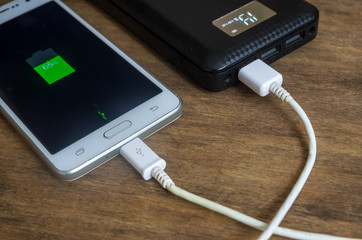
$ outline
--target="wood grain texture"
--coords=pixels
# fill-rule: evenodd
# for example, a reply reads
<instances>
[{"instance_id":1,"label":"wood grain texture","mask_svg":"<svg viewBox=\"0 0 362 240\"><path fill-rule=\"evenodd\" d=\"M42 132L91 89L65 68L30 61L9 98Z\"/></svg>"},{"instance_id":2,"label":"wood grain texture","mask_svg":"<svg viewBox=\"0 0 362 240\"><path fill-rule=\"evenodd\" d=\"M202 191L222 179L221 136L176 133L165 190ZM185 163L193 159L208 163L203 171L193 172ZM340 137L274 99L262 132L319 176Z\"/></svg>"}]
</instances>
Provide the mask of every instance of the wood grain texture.
<instances>
[{"instance_id":1,"label":"wood grain texture","mask_svg":"<svg viewBox=\"0 0 362 240\"><path fill-rule=\"evenodd\" d=\"M146 139L146 143L168 162L167 172L179 186L200 195L264 221L270 221L294 184L304 165L308 150L307 138L302 125L292 110L273 96L260 98L240 84L222 92L214 93L205 91L136 37L90 2L81 0L65 0L67 4L146 69L179 95L184 101L184 115L174 123ZM165 191L154 181L146 182L119 156L75 182L64 182L54 177L28 145L0 114L0 240L23 239L229 239L256 239L259 232L225 217L187 202ZM318 147L316 164L305 187L281 225L296 229L350 237L362 238L362 105L361 101L362 79L362 35L361 26L362 1L350 0L308 0L321 11L318 38L271 65L284 75L285 86L306 111L315 129ZM273 236L272 240L285 239Z\"/></svg>"}]
</instances>

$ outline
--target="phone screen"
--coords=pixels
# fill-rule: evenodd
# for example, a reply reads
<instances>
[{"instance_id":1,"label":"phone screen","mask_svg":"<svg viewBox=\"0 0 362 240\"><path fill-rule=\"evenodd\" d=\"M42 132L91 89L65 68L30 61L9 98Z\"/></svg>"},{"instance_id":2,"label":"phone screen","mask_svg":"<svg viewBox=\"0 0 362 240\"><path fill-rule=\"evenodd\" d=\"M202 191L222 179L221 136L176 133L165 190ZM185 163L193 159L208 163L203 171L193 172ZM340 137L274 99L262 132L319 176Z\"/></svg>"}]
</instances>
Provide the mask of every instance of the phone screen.
<instances>
[{"instance_id":1,"label":"phone screen","mask_svg":"<svg viewBox=\"0 0 362 240\"><path fill-rule=\"evenodd\" d=\"M115 52L56 3L50 2L5 23L0 26L0 96L51 154L55 154L66 147L162 92L162 90Z\"/></svg>"}]
</instances>

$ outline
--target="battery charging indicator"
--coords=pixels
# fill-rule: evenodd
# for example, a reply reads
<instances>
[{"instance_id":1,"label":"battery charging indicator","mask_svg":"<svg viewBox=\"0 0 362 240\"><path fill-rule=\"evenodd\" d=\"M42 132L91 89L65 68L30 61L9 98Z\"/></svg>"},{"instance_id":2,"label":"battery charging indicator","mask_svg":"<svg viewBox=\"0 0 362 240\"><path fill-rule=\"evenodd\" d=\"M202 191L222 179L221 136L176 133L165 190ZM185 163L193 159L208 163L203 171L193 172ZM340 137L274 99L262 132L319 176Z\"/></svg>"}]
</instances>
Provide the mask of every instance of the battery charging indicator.
<instances>
[{"instance_id":1,"label":"battery charging indicator","mask_svg":"<svg viewBox=\"0 0 362 240\"><path fill-rule=\"evenodd\" d=\"M57 54L50 47L48 49L34 53L31 57L26 60L29 65L50 85L67 76L75 71L62 57Z\"/></svg>"}]
</instances>

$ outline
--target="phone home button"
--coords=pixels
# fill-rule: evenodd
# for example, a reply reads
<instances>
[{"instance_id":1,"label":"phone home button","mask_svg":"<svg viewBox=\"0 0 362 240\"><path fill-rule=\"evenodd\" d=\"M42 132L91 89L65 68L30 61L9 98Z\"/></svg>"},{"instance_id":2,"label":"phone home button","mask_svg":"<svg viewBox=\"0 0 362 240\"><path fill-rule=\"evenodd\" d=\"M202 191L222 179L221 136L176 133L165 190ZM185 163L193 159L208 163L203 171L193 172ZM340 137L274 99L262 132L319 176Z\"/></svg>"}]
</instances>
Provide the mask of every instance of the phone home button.
<instances>
[{"instance_id":1,"label":"phone home button","mask_svg":"<svg viewBox=\"0 0 362 240\"><path fill-rule=\"evenodd\" d=\"M105 138L110 139L114 137L116 135L128 128L132 125L131 121L127 120L126 120L113 127L105 132L103 135Z\"/></svg>"},{"instance_id":2,"label":"phone home button","mask_svg":"<svg viewBox=\"0 0 362 240\"><path fill-rule=\"evenodd\" d=\"M82 148L78 149L75 153L76 156L79 156L85 152L85 150L82 146Z\"/></svg>"}]
</instances>

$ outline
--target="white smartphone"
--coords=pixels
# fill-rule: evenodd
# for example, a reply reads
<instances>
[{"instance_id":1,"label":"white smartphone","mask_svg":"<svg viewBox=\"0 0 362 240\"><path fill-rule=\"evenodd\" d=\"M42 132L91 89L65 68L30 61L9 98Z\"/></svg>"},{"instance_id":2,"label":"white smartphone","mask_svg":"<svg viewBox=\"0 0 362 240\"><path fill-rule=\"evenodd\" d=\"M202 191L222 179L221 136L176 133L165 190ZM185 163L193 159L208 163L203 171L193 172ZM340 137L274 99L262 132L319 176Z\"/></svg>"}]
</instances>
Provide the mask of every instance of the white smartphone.
<instances>
[{"instance_id":1,"label":"white smartphone","mask_svg":"<svg viewBox=\"0 0 362 240\"><path fill-rule=\"evenodd\" d=\"M16 0L0 7L0 108L2 112L26 138L55 173L64 180L75 180L110 159L119 154L119 148L129 141L137 137L144 138L177 119L181 114L183 101L127 56L62 2L57 0Z\"/></svg>"}]
</instances>

